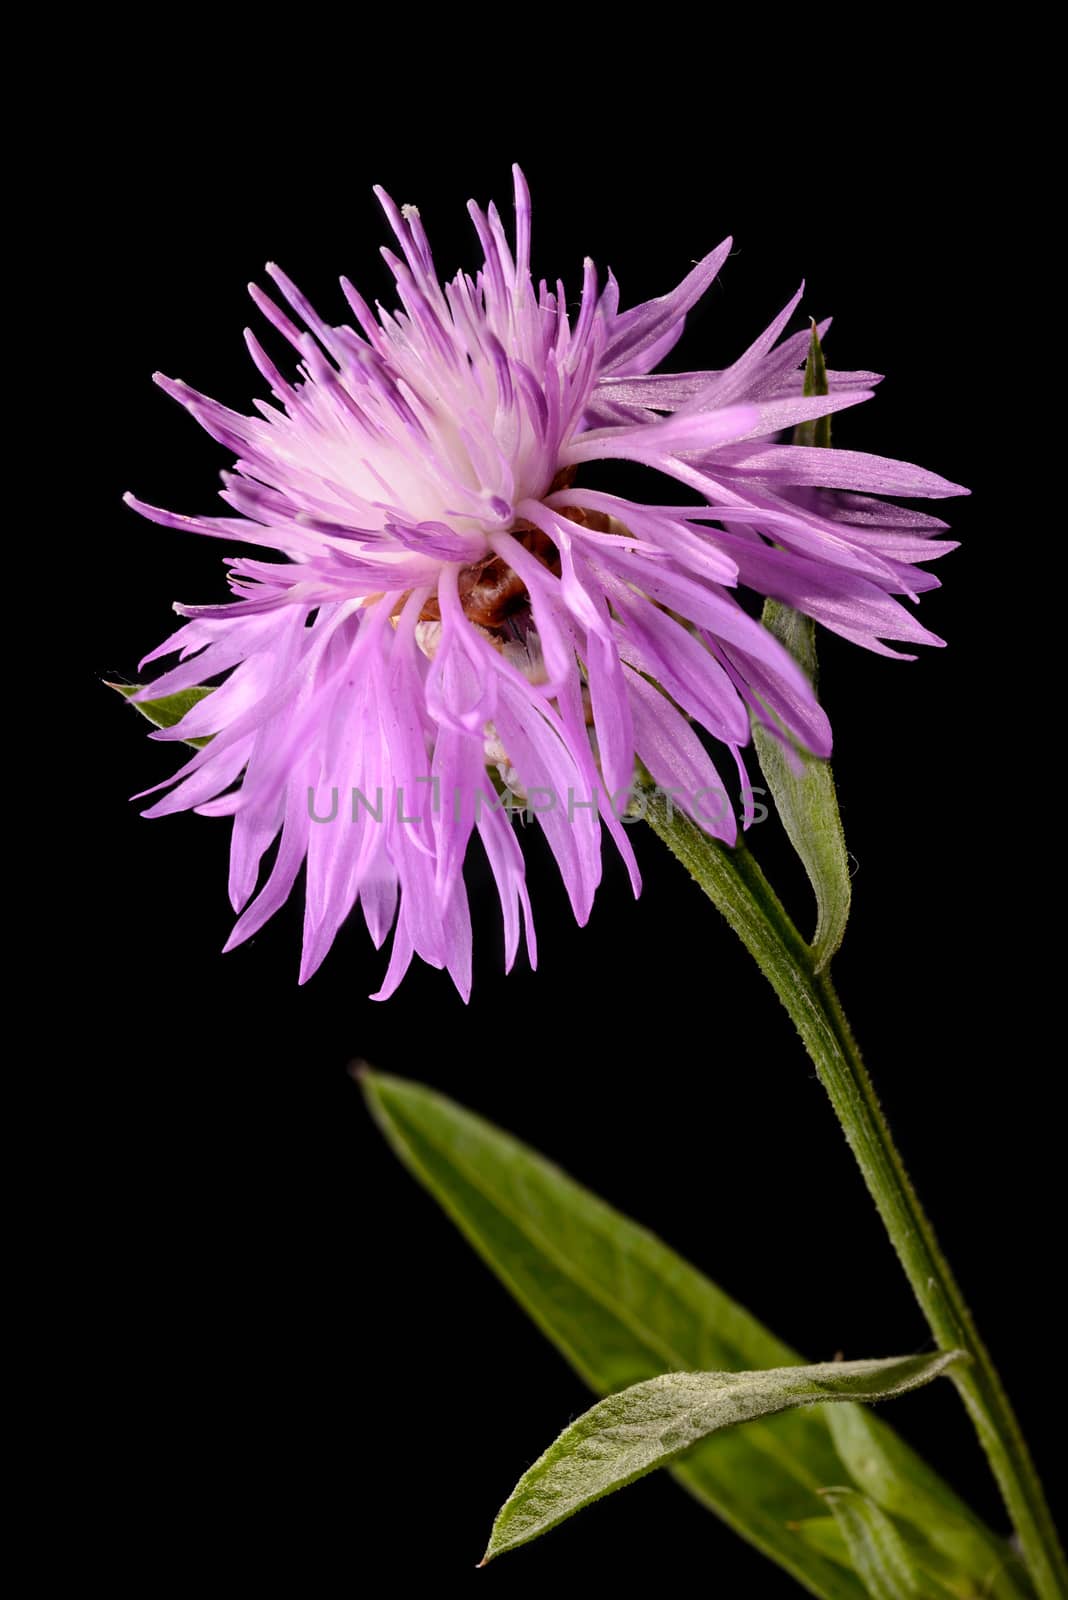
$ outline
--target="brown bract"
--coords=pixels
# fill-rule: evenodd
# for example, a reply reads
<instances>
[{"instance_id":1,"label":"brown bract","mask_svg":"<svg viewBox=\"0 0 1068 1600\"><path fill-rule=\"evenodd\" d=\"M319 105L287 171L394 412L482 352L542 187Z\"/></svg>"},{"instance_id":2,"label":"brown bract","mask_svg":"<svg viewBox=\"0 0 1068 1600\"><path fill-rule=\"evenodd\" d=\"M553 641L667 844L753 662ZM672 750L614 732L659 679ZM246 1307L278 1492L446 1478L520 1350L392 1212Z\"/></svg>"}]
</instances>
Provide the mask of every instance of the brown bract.
<instances>
[{"instance_id":1,"label":"brown bract","mask_svg":"<svg viewBox=\"0 0 1068 1600\"><path fill-rule=\"evenodd\" d=\"M529 606L529 593L523 580L502 557L492 554L459 569L458 578L459 597L465 616L474 624L492 635L505 628L509 619ZM549 536L529 521L520 520L510 530L511 536L557 577L561 569L558 549ZM576 506L556 507L558 515L579 525L602 531L608 531L610 519L605 515ZM440 604L436 594L428 599L419 616L420 622L439 622L441 618ZM560 472L550 487L550 493L570 487L575 478L575 468ZM391 615L395 622L407 599L406 593L394 605ZM365 603L369 605L381 598L380 594L370 595Z\"/></svg>"}]
</instances>

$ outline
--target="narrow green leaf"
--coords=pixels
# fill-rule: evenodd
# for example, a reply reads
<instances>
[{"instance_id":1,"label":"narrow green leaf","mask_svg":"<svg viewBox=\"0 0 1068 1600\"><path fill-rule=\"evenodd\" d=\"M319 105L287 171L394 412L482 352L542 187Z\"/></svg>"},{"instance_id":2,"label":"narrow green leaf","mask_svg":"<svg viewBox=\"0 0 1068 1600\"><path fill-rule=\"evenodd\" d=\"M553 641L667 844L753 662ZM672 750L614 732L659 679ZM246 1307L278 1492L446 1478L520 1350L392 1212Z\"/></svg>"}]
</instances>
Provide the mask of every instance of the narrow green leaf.
<instances>
[{"instance_id":1,"label":"narrow green leaf","mask_svg":"<svg viewBox=\"0 0 1068 1600\"><path fill-rule=\"evenodd\" d=\"M948 1590L920 1570L911 1552L888 1516L866 1495L849 1487L834 1487L821 1491L842 1534L853 1566L863 1580L872 1600L944 1600Z\"/></svg>"},{"instance_id":2,"label":"narrow green leaf","mask_svg":"<svg viewBox=\"0 0 1068 1600\"><path fill-rule=\"evenodd\" d=\"M829 386L825 361L816 325L812 320L810 341L803 383L803 396L814 397L828 394ZM803 446L829 448L831 444L831 416L829 414L821 418L799 424L794 430L793 443Z\"/></svg>"},{"instance_id":3,"label":"narrow green leaf","mask_svg":"<svg viewBox=\"0 0 1068 1600\"><path fill-rule=\"evenodd\" d=\"M673 1372L633 1386L599 1402L565 1430L521 1479L497 1515L483 1563L538 1537L588 1505L672 1461L716 1431L819 1401L883 1401L929 1382L962 1356L960 1352L940 1352L925 1356L831 1363L748 1372ZM879 1592L878 1600L901 1600L897 1592Z\"/></svg>"},{"instance_id":4,"label":"narrow green leaf","mask_svg":"<svg viewBox=\"0 0 1068 1600\"><path fill-rule=\"evenodd\" d=\"M812 944L817 974L825 968L842 942L850 910L851 886L847 854L830 763L794 749L754 717L753 734L758 760L785 830L809 877L817 902L817 922ZM793 655L814 685L817 673L814 621L783 603L768 598L763 608L762 623ZM819 336L813 322L803 388L806 397L828 394L827 374ZM794 444L831 446L831 420L829 416L797 425Z\"/></svg>"},{"instance_id":5,"label":"narrow green leaf","mask_svg":"<svg viewBox=\"0 0 1068 1600\"><path fill-rule=\"evenodd\" d=\"M426 1086L367 1071L361 1081L371 1110L399 1158L429 1191L523 1308L595 1392L604 1395L670 1370L739 1370L790 1365L803 1359L734 1301L646 1230L617 1212L535 1152ZM716 1435L669 1470L690 1492L811 1592L828 1600L863 1600L863 1589L851 1572L807 1546L789 1527L818 1512L817 1490L842 1478L843 1467L826 1421L849 1407L794 1411ZM905 1459L912 1454L895 1440Z\"/></svg>"},{"instance_id":6,"label":"narrow green leaf","mask_svg":"<svg viewBox=\"0 0 1068 1600\"><path fill-rule=\"evenodd\" d=\"M803 1519L791 1525L791 1532L810 1546L842 1565L852 1569L852 1563L842 1530L834 1517L829 1515Z\"/></svg>"},{"instance_id":7,"label":"narrow green leaf","mask_svg":"<svg viewBox=\"0 0 1068 1600\"><path fill-rule=\"evenodd\" d=\"M816 972L823 971L842 942L851 906L851 882L847 853L830 762L790 748L754 718L753 733L758 760L785 831L804 866L817 900L817 921L812 943ZM815 678L815 630L812 620L780 602L766 600L762 618L765 627L789 649L810 677Z\"/></svg>"},{"instance_id":8,"label":"narrow green leaf","mask_svg":"<svg viewBox=\"0 0 1068 1600\"><path fill-rule=\"evenodd\" d=\"M947 1485L890 1430L860 1408L838 1408L826 1417L841 1460L854 1483L881 1508L923 1541L929 1549L918 1557L923 1566L933 1568L953 1594L988 1597L992 1600L1015 1600L1031 1591L1022 1564L1009 1546L992 1534ZM957 1588L951 1585L946 1573L969 1575Z\"/></svg>"},{"instance_id":9,"label":"narrow green leaf","mask_svg":"<svg viewBox=\"0 0 1068 1600\"><path fill-rule=\"evenodd\" d=\"M141 692L144 686L136 684L127 684L107 682L106 686L116 691L133 704L138 711L158 728L170 728L179 723L192 708L213 691L210 687L193 687L159 699L146 701L133 701L132 697ZM200 749L210 742L210 737L193 737L182 742Z\"/></svg>"},{"instance_id":10,"label":"narrow green leaf","mask_svg":"<svg viewBox=\"0 0 1068 1600\"><path fill-rule=\"evenodd\" d=\"M905 1524L891 1523L891 1527L904 1546L907 1554L920 1578L920 1595L930 1594L933 1600L988 1600L1002 1592L984 1580L963 1572L932 1548L929 1542ZM834 1515L807 1519L791 1525L791 1531L813 1549L853 1570L858 1569L841 1524ZM1018 1598L1023 1592L1030 1596L1031 1589L1005 1591Z\"/></svg>"}]
</instances>

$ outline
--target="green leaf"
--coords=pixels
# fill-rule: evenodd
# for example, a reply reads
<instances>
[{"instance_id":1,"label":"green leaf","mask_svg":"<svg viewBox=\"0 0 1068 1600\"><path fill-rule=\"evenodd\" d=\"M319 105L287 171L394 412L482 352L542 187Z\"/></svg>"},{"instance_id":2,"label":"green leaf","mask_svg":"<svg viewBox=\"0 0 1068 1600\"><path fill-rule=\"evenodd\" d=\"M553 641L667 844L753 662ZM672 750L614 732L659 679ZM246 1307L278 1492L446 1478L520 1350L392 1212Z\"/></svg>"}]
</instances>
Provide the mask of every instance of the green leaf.
<instances>
[{"instance_id":1,"label":"green leaf","mask_svg":"<svg viewBox=\"0 0 1068 1600\"><path fill-rule=\"evenodd\" d=\"M823 1516L803 1519L791 1525L791 1531L812 1548L818 1550L840 1564L852 1569L852 1563L842 1530L833 1516Z\"/></svg>"},{"instance_id":2,"label":"green leaf","mask_svg":"<svg viewBox=\"0 0 1068 1600\"><path fill-rule=\"evenodd\" d=\"M617 1212L528 1147L424 1085L365 1071L361 1080L371 1111L402 1162L422 1182L517 1301L597 1395L604 1395L670 1370L739 1370L790 1365L803 1359L656 1237ZM818 1512L817 1490L842 1478L843 1468L826 1420L846 1408L794 1411L714 1436L669 1470L692 1494L811 1592L828 1600L863 1600L863 1589L853 1574L800 1540L790 1527ZM919 1460L894 1439L903 1460Z\"/></svg>"},{"instance_id":3,"label":"green leaf","mask_svg":"<svg viewBox=\"0 0 1068 1600\"><path fill-rule=\"evenodd\" d=\"M821 1491L842 1534L852 1565L862 1578L872 1600L943 1600L949 1591L940 1583L921 1571L911 1551L889 1517L866 1495L847 1487L834 1487Z\"/></svg>"},{"instance_id":4,"label":"green leaf","mask_svg":"<svg viewBox=\"0 0 1068 1600\"><path fill-rule=\"evenodd\" d=\"M753 733L758 760L786 832L809 877L817 902L817 922L812 944L817 974L824 969L842 942L850 910L851 886L847 854L830 763L793 748L754 716ZM764 626L789 650L815 686L817 673L814 621L783 603L768 598L761 613ZM819 335L813 322L803 388L806 397L828 394L827 374ZM831 446L831 420L829 416L798 425L794 432L794 445Z\"/></svg>"},{"instance_id":5,"label":"green leaf","mask_svg":"<svg viewBox=\"0 0 1068 1600\"><path fill-rule=\"evenodd\" d=\"M830 763L791 748L754 717L753 736L759 763L783 826L809 877L817 903L817 920L812 946L817 974L825 968L843 940L850 910L851 886L848 858ZM766 600L762 616L763 624L796 658L811 679L815 677L815 630L812 620L780 602Z\"/></svg>"},{"instance_id":6,"label":"green leaf","mask_svg":"<svg viewBox=\"0 0 1068 1600\"><path fill-rule=\"evenodd\" d=\"M803 395L807 397L821 396L830 393L824 356L816 325L812 320L810 341L803 383ZM827 448L831 447L831 415L799 424L794 430L793 441L796 445Z\"/></svg>"},{"instance_id":7,"label":"green leaf","mask_svg":"<svg viewBox=\"0 0 1068 1600\"><path fill-rule=\"evenodd\" d=\"M819 1401L883 1401L922 1385L942 1373L962 1353L950 1351L924 1356L795 1366L748 1372L673 1372L636 1385L600 1401L564 1431L537 1462L522 1477L497 1516L483 1563L538 1537L593 1502L672 1461L716 1431ZM906 1591L878 1590L878 1600L900 1600Z\"/></svg>"},{"instance_id":8,"label":"green leaf","mask_svg":"<svg viewBox=\"0 0 1068 1600\"><path fill-rule=\"evenodd\" d=\"M945 1483L892 1432L860 1408L840 1408L828 1414L827 1421L842 1462L853 1481L869 1498L924 1543L918 1558L923 1566L934 1569L952 1594L989 1597L993 1600L1016 1600L1030 1589L1021 1562L1004 1542L994 1536ZM946 1574L970 1575L971 1581L954 1588Z\"/></svg>"},{"instance_id":9,"label":"green leaf","mask_svg":"<svg viewBox=\"0 0 1068 1600\"><path fill-rule=\"evenodd\" d=\"M1018 1599L1023 1594L1031 1595L1031 1590L1012 1589L1003 1591L984 1580L963 1572L936 1551L925 1538L907 1525L888 1519L891 1531L904 1547L907 1558L918 1576L920 1594L935 1600L989 1600L1001 1593L1011 1594ZM841 1521L834 1516L808 1518L792 1525L792 1531L812 1548L851 1569L863 1570L864 1558L861 1553L851 1551ZM867 1500L868 1507L879 1508L858 1492L858 1499ZM854 1491L839 1489L830 1492L844 1495Z\"/></svg>"},{"instance_id":10,"label":"green leaf","mask_svg":"<svg viewBox=\"0 0 1068 1600\"><path fill-rule=\"evenodd\" d=\"M106 686L118 692L133 704L138 711L158 728L169 728L179 723L189 711L205 697L213 692L211 688L196 686L156 700L142 701L133 701L132 697L143 691L144 685L106 682ZM209 736L191 738L182 742L197 748L203 748L211 740Z\"/></svg>"}]
</instances>

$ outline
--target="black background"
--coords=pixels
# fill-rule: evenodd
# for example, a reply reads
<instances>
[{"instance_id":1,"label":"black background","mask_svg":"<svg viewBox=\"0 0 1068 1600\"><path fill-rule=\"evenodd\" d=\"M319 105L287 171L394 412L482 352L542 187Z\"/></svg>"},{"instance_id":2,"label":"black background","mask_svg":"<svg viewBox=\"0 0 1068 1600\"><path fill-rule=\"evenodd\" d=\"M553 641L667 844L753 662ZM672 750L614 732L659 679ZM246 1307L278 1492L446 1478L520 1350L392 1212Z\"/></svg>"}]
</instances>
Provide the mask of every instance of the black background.
<instances>
[{"instance_id":1,"label":"black background","mask_svg":"<svg viewBox=\"0 0 1068 1600\"><path fill-rule=\"evenodd\" d=\"M946 588L923 599L922 617L950 646L899 664L823 636L821 689L836 731L836 773L855 874L855 910L836 976L900 1141L1048 1474L1055 1463L1037 1348L1054 1309L1046 1261L1061 1125L1043 1109L1052 1062L1026 1015L1041 986L1026 907L1033 819L1056 802L1013 762L1036 726L1019 560L1024 525L1005 478L1004 243L1022 223L1010 183L993 192L983 97L932 114L923 79L899 83L899 102L926 104L915 124L845 114L829 152L788 117L725 110L683 130L669 113L630 115L567 74L548 100L462 114L451 95L408 111L393 100L238 93L206 72L177 91L104 81L55 164L61 240L46 265L67 267L67 313L78 330L70 420L86 454L77 488L93 583L79 592L72 681L84 698L76 850L82 879L64 917L75 1014L58 1001L45 1030L73 1019L81 1045L57 1074L55 1093L78 1137L53 1201L65 1237L63 1346L70 1398L63 1431L90 1567L133 1582L212 1574L312 1588L343 1582L477 1583L507 1594L544 1581L649 1579L698 1570L725 1594L787 1595L797 1588L663 1478L634 1487L476 1579L473 1570L495 1509L526 1465L589 1400L585 1390L386 1149L345 1070L354 1057L432 1083L518 1134L666 1238L811 1359L921 1351L928 1337L793 1027L733 937L652 836L633 830L646 888L635 905L611 851L590 926L576 929L540 840L526 838L542 959L504 977L496 912L476 894L475 986L466 1009L444 976L416 965L390 1003L371 1003L384 963L352 924L308 987L298 989L299 905L225 959L227 824L191 816L146 823L127 796L165 776L176 760L98 680L135 674L137 659L171 630L170 601L224 599L220 545L149 526L119 503L123 489L184 512L209 510L225 454L149 382L156 367L243 409L263 389L240 340L255 315L243 286L276 258L326 314L342 315L338 273L388 299L373 181L420 205L442 271L476 263L466 197L510 207L510 160L524 163L534 195L535 270L577 286L584 253L617 271L626 305L664 291L728 231L737 248L670 361L681 368L725 365L807 277L806 312L834 315L829 362L888 373L873 402L835 421L840 443L920 462L975 491L947 511L964 547L938 564ZM1002 1516L973 1437L947 1383L895 1404L893 1420L985 1514ZM750 843L802 923L811 918L806 886L773 820Z\"/></svg>"}]
</instances>

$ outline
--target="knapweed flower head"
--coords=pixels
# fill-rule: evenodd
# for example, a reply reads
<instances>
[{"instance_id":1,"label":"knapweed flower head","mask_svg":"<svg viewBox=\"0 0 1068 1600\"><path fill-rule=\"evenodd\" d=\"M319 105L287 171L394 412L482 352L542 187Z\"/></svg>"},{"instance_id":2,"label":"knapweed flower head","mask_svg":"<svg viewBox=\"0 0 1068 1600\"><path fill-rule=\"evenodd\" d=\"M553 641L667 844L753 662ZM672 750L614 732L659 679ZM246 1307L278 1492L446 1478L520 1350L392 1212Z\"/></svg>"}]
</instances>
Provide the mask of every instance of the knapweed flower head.
<instances>
[{"instance_id":1,"label":"knapweed flower head","mask_svg":"<svg viewBox=\"0 0 1068 1600\"><path fill-rule=\"evenodd\" d=\"M545 832L579 922L590 914L607 830L640 886L623 820L637 762L706 830L732 843L737 825L706 743L716 740L739 765L745 822L752 802L741 756L753 717L819 756L830 752L829 725L794 658L737 601L739 584L788 602L851 640L893 654L886 641L939 643L901 602L938 582L915 565L953 547L931 536L945 524L872 495L943 496L963 491L922 469L872 456L781 443L783 430L869 398L876 374L830 373L828 396L802 395L808 331L782 338L801 292L727 370L654 375L731 249L727 239L666 296L621 312L617 282L586 261L580 300L530 276L530 196L516 169L514 246L495 208L469 207L484 258L480 272L440 282L418 212L378 194L401 251L385 251L401 308L372 308L342 279L351 321L327 324L279 268L266 269L287 309L253 286L254 303L300 358L290 379L250 331L245 340L273 398L245 417L166 377L157 381L237 458L221 494L234 516L189 518L127 500L153 521L273 551L279 559L230 557L231 604L175 607L188 621L146 660L178 653L180 662L141 693L145 700L216 684L163 739L206 739L148 815L191 809L233 819L230 894L239 916L227 949L250 937L283 903L306 868L302 981L316 969L356 904L378 948L394 932L381 999L394 991L414 955L448 970L465 999L471 984L471 927L462 865L477 831L500 892L509 968L524 924L530 961L536 952L522 853L504 796L520 796ZM641 463L664 476L662 504L643 504L583 485L583 467L606 458Z\"/></svg>"}]
</instances>

